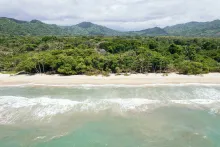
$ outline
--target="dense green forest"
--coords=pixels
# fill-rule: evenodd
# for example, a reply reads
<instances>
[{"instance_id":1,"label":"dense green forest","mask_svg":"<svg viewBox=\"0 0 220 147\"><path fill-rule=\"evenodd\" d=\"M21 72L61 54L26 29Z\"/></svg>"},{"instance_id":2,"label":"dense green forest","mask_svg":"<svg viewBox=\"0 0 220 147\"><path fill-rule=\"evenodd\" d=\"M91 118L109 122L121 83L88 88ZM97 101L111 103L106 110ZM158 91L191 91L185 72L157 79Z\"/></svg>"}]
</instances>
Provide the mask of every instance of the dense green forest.
<instances>
[{"instance_id":1,"label":"dense green forest","mask_svg":"<svg viewBox=\"0 0 220 147\"><path fill-rule=\"evenodd\" d=\"M220 20L217 20L209 22L191 22L183 24L180 24L163 28L156 27L138 31L122 32L107 28L107 27L91 23L92 22L83 22L76 25L68 26L60 26L53 24L47 24L42 22L38 20L33 20L29 22L27 21L23 21L10 18L0 17L0 34L9 35L32 36L41 36L50 35L61 36L65 35L72 36L92 36L96 35L109 36L178 36L211 37L220 37Z\"/></svg>"},{"instance_id":2,"label":"dense green forest","mask_svg":"<svg viewBox=\"0 0 220 147\"><path fill-rule=\"evenodd\" d=\"M138 36L132 37L114 37L92 36L65 37L49 36L40 37L20 36L0 36L0 71L17 71L15 72L23 71L30 73L39 73L71 75L82 74L92 75L101 74L107 75L110 73L146 73L151 72L160 73L177 72L183 74L196 74L212 72L220 72L220 39L216 38L195 38L173 37L142 37Z\"/></svg>"}]
</instances>

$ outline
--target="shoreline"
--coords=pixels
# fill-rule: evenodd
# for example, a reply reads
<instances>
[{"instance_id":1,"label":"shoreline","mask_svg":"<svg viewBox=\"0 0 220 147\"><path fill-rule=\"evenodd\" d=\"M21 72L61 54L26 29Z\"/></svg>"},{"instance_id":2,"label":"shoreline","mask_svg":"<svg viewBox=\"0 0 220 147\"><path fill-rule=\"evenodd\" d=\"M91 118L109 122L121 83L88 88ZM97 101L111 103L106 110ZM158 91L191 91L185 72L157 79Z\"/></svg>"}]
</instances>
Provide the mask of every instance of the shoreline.
<instances>
[{"instance_id":1,"label":"shoreline","mask_svg":"<svg viewBox=\"0 0 220 147\"><path fill-rule=\"evenodd\" d=\"M104 77L100 75L99 76L95 76L77 75L71 76L49 75L42 74L30 75L23 75L11 76L8 74L0 74L0 86L23 86L21 85L29 86L27 85L34 86L68 86L89 85L93 86L95 85L99 86L100 85L114 85L118 86L122 85L126 86L153 85L178 85L185 84L190 85L200 85L198 84L204 85L202 84L220 85L220 73L212 73L201 75L180 75L175 73L171 73L167 75L169 76L165 76L162 74L158 74L151 73L147 74L132 74L128 76L120 75L116 75L112 74L108 77Z\"/></svg>"}]
</instances>

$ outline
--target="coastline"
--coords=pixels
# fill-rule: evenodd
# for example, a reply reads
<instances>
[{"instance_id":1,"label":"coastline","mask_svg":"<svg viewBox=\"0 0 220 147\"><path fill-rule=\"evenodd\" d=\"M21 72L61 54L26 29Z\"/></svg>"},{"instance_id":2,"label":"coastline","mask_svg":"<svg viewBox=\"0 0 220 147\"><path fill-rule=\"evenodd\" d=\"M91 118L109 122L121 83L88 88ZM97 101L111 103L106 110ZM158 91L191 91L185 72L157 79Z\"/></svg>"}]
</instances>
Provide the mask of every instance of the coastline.
<instances>
[{"instance_id":1,"label":"coastline","mask_svg":"<svg viewBox=\"0 0 220 147\"><path fill-rule=\"evenodd\" d=\"M100 75L99 76L95 76L77 75L71 76L49 75L42 74L30 75L23 75L11 76L8 74L0 74L0 86L11 86L22 85L51 86L55 86L88 85L156 85L189 84L219 84L220 86L220 73L212 73L201 75L180 75L175 73L171 73L167 75L169 76L165 76L162 74L158 74L150 73L148 74L132 74L128 76L120 75L115 75L113 74L108 77L104 77Z\"/></svg>"}]
</instances>

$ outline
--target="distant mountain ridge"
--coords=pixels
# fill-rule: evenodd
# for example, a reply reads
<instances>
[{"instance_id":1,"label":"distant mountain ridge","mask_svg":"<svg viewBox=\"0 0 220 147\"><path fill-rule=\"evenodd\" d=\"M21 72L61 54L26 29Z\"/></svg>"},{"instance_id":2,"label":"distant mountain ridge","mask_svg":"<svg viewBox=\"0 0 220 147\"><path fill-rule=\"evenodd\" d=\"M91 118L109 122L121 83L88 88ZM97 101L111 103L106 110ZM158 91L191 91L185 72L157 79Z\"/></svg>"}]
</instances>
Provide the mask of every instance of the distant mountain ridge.
<instances>
[{"instance_id":1,"label":"distant mountain ridge","mask_svg":"<svg viewBox=\"0 0 220 147\"><path fill-rule=\"evenodd\" d=\"M28 21L18 20L11 18L4 17L0 17L0 34L9 35L28 35L35 36L54 35L58 35L62 36L66 35L75 36L79 35L83 36L92 35L115 36L136 36L134 35L141 36L187 36L210 37L220 37L220 20L216 20L209 22L192 22L170 26L163 28L156 27L143 30L139 31L135 31L123 32L114 30L100 25L94 24L90 22L83 22L76 25L68 26L60 26L53 24L47 24L42 22L38 20L34 20Z\"/></svg>"},{"instance_id":2,"label":"distant mountain ridge","mask_svg":"<svg viewBox=\"0 0 220 147\"><path fill-rule=\"evenodd\" d=\"M164 29L157 27L153 28L151 28L139 31L134 31L133 33L137 35L146 36L167 36L168 34Z\"/></svg>"},{"instance_id":3,"label":"distant mountain ridge","mask_svg":"<svg viewBox=\"0 0 220 147\"><path fill-rule=\"evenodd\" d=\"M169 35L180 36L211 36L215 37L216 36L220 37L220 20L213 20L215 21L207 22L191 22L183 24L180 24L172 26L166 27L164 29Z\"/></svg>"}]
</instances>

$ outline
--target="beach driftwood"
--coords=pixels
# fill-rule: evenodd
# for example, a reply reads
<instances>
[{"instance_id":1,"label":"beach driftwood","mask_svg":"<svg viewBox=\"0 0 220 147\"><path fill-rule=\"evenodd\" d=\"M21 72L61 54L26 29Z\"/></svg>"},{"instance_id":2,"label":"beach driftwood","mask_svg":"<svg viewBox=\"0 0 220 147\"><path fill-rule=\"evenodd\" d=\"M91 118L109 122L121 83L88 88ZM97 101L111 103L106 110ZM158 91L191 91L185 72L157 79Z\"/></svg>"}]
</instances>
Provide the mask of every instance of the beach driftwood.
<instances>
[{"instance_id":1,"label":"beach driftwood","mask_svg":"<svg viewBox=\"0 0 220 147\"><path fill-rule=\"evenodd\" d=\"M24 71L19 71L21 72L18 72L14 74L13 74L9 76L14 76L26 74L28 73Z\"/></svg>"}]
</instances>

